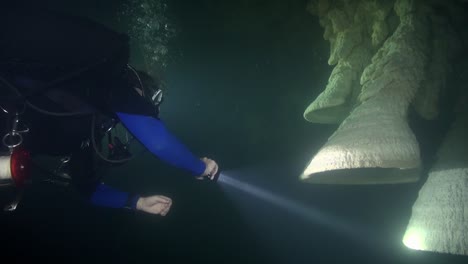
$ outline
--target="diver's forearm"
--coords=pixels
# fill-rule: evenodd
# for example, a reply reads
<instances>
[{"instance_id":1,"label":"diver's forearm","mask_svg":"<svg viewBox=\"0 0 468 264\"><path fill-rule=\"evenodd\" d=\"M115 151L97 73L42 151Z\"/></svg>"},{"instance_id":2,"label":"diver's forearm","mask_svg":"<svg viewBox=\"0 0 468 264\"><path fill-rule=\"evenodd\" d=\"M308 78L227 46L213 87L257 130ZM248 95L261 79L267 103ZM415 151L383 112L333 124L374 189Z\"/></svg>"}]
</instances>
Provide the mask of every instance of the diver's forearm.
<instances>
[{"instance_id":1,"label":"diver's forearm","mask_svg":"<svg viewBox=\"0 0 468 264\"><path fill-rule=\"evenodd\" d=\"M139 195L133 195L129 193L121 191L106 185L101 182L96 188L95 192L91 196L90 200L93 205L108 207L113 208L121 208L136 209L137 203L140 197Z\"/></svg>"},{"instance_id":2,"label":"diver's forearm","mask_svg":"<svg viewBox=\"0 0 468 264\"><path fill-rule=\"evenodd\" d=\"M198 158L191 153L186 146L181 143L174 135L169 132L161 121L155 118L148 116L136 115L118 112L117 115L125 127L152 153L164 161L176 167L190 171L193 175L198 176L202 175L204 173L206 165Z\"/></svg>"}]
</instances>

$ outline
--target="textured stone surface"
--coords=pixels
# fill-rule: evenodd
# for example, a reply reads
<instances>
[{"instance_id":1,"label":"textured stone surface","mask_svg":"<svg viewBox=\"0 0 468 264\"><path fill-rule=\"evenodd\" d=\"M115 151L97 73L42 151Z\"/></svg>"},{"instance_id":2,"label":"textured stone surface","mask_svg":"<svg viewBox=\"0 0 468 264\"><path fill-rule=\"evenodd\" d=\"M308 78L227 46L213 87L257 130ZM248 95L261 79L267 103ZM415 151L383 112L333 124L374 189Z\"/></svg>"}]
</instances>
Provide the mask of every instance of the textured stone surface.
<instances>
[{"instance_id":1,"label":"textured stone surface","mask_svg":"<svg viewBox=\"0 0 468 264\"><path fill-rule=\"evenodd\" d=\"M313 158L301 176L301 179L310 182L316 182L313 174L333 170L364 168L387 168L414 169L420 166L420 160L418 143L407 123L407 109L417 91L424 76L425 66L427 62L429 30L425 14L421 12L406 12L415 9L410 6L399 4L399 14L402 14L400 25L372 59L372 63L365 69L361 77L362 91L358 98L360 103L342 123L337 130ZM348 179L332 178L331 182L320 176L320 183L352 183L357 184L376 183L375 179L360 177L353 183ZM392 177L379 183L393 183L413 181L418 180L418 174L410 175L403 173L404 177Z\"/></svg>"},{"instance_id":2,"label":"textured stone surface","mask_svg":"<svg viewBox=\"0 0 468 264\"><path fill-rule=\"evenodd\" d=\"M352 70L352 66L348 63L344 61L340 61L337 66L333 69L326 88L307 108L304 115L307 120L319 123L334 123L348 115L350 106L347 100L351 95L356 84L358 80L358 75Z\"/></svg>"},{"instance_id":3,"label":"textured stone surface","mask_svg":"<svg viewBox=\"0 0 468 264\"><path fill-rule=\"evenodd\" d=\"M455 254L468 255L468 136L468 115L465 110L465 113L459 116L453 125L438 153L438 159L429 174L427 181L420 190L418 198L413 206L412 213L403 241L406 246L416 249Z\"/></svg>"},{"instance_id":4,"label":"textured stone surface","mask_svg":"<svg viewBox=\"0 0 468 264\"><path fill-rule=\"evenodd\" d=\"M405 113L399 108L394 107L405 101L409 104L408 100L400 95L398 89L388 89L357 107L313 158L301 176L302 180L313 183L354 184L395 183L416 181L420 177L416 170L411 174L404 172L399 175L392 171L393 176L389 177L383 173L358 176L351 180L351 174L343 174L343 178L336 177L324 178L314 174L326 171L361 168L397 168L406 170L418 168L420 164L419 148L418 143L407 123Z\"/></svg>"},{"instance_id":5,"label":"textured stone surface","mask_svg":"<svg viewBox=\"0 0 468 264\"><path fill-rule=\"evenodd\" d=\"M341 123L355 104L357 95L360 91L359 77L364 69L369 63L374 52L390 34L386 20L391 11L393 1L353 1L338 0L329 2L319 1L310 1L308 8L310 12L319 16L321 25L325 28L324 39L330 41L330 55L328 63L335 66L325 90L308 106L304 113L304 118L310 122L323 123ZM372 32L371 36L368 32Z\"/></svg>"},{"instance_id":6,"label":"textured stone surface","mask_svg":"<svg viewBox=\"0 0 468 264\"><path fill-rule=\"evenodd\" d=\"M372 59L372 63L363 72L361 79L362 91L358 98L362 102L374 96L384 89L398 89L403 93L401 99L406 100L398 106L407 106L411 102L421 83L425 76L425 66L428 61L428 57L430 49L429 42L429 27L427 17L423 14L416 15L412 13L400 17L400 24L391 37L386 41L381 49L376 53ZM407 110L401 107L402 112Z\"/></svg>"},{"instance_id":7,"label":"textured stone surface","mask_svg":"<svg viewBox=\"0 0 468 264\"><path fill-rule=\"evenodd\" d=\"M395 0L355 1L336 0L332 1L318 0L310 0L308 6L308 11L320 18L320 23L324 29L324 39L330 41L330 53L329 64L336 66L325 89L305 110L304 117L308 122L323 123L341 123L352 109L360 102L355 101L362 88L355 78L363 73L364 67L371 63L369 59L395 31L400 23L412 23L404 19L409 14L417 10L417 5L427 16L430 21L424 21L430 25L431 43L428 53L429 59L422 72L425 76L412 103L418 114L429 121L438 117L440 101L451 88L447 87L452 71L452 62L460 54L463 41L468 43L468 33L464 30L465 18L461 7L457 1L450 2L439 0L420 1L414 0ZM343 65L349 66L346 73L343 73ZM378 55L375 60L381 59ZM372 60L373 64L379 63Z\"/></svg>"}]
</instances>

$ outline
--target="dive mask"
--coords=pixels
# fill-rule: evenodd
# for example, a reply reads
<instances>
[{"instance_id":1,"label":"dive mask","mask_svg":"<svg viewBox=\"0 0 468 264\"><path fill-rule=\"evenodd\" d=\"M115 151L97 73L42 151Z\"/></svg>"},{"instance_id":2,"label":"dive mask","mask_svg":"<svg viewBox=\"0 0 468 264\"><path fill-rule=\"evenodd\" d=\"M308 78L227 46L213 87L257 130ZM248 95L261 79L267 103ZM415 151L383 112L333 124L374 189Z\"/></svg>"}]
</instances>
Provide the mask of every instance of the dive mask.
<instances>
[{"instance_id":1,"label":"dive mask","mask_svg":"<svg viewBox=\"0 0 468 264\"><path fill-rule=\"evenodd\" d=\"M150 103L158 109L161 104L162 104L163 100L163 91L152 81L150 76L139 76L142 75L138 73L138 71L131 66L127 64L127 68L132 72L134 76L137 81L137 84L136 82L137 87L133 87L141 91L141 95L147 99ZM142 78L149 79L145 81L145 86L143 83Z\"/></svg>"}]
</instances>

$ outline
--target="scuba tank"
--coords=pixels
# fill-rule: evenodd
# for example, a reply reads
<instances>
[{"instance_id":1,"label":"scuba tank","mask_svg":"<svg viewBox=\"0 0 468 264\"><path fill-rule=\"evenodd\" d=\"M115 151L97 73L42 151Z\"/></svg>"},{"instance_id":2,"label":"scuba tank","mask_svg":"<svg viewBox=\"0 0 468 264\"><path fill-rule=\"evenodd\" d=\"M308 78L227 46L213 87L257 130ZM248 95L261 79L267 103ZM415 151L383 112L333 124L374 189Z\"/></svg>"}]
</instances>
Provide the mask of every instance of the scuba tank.
<instances>
[{"instance_id":1,"label":"scuba tank","mask_svg":"<svg viewBox=\"0 0 468 264\"><path fill-rule=\"evenodd\" d=\"M93 120L91 128L86 128L87 135L92 130L91 136L96 141L102 137L94 126L100 127L101 123L94 122L96 115L105 116L104 121L114 118L107 99L111 88L126 88L121 78L127 67L129 54L128 37L110 30L103 26L85 19L34 10L8 8L0 10L0 105L0 121L7 124L6 129L0 129L0 136L3 140L0 147L0 185L14 192L14 199L5 207L5 211L15 211L26 185L31 182L30 173L33 164L31 146L35 145L44 146L50 145L47 141L58 141L61 130L51 131L42 123L47 119L56 120L79 118ZM131 155L123 142L119 141L115 145L109 158L115 157L128 159ZM68 164L65 158L56 169L50 170L50 175L64 175ZM33 113L38 117L36 126L25 127L27 116ZM41 129L48 138L35 136ZM65 138L66 143L72 140ZM39 148L35 152L43 150Z\"/></svg>"}]
</instances>

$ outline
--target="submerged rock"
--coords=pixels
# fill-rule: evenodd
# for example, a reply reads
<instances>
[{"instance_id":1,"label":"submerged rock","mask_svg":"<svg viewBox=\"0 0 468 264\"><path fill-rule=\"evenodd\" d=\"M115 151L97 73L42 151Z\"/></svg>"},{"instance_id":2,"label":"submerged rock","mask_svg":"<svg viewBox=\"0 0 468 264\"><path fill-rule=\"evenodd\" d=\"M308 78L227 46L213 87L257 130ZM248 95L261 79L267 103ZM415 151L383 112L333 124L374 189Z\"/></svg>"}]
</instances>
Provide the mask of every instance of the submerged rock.
<instances>
[{"instance_id":1,"label":"submerged rock","mask_svg":"<svg viewBox=\"0 0 468 264\"><path fill-rule=\"evenodd\" d=\"M468 139L466 135L468 134L468 110L465 104L464 112L460 113L457 118L438 152L438 159L432 168L430 172L427 180L419 192L419 196L413 206L412 213L407 229L403 238L403 243L408 247L413 249L463 255L468 255L468 150Z\"/></svg>"},{"instance_id":2,"label":"submerged rock","mask_svg":"<svg viewBox=\"0 0 468 264\"><path fill-rule=\"evenodd\" d=\"M402 5L397 1L396 6L404 6L399 8L400 24L391 37L387 39L383 45L372 59L372 63L367 66L362 73L360 82L362 89L358 97L358 104L327 142L312 159L300 179L310 182L358 184L381 183L392 183L416 181L419 177L417 170L413 174L403 173L401 178L392 169L390 177L385 172L376 175L352 177L348 174L342 177L314 177L316 173L334 170L369 168L381 168L411 170L419 168L420 163L419 148L418 143L406 120L408 107L417 91L425 73L425 66L428 60L428 50L429 28L426 22L426 14L421 10L417 12L408 12L414 8Z\"/></svg>"},{"instance_id":3,"label":"submerged rock","mask_svg":"<svg viewBox=\"0 0 468 264\"><path fill-rule=\"evenodd\" d=\"M359 77L364 69L371 61L371 57L376 50L388 36L390 26L386 21L391 12L393 1L338 1L311 1L308 6L309 11L319 16L321 25L325 28L324 39L330 41L330 55L328 63L335 66L325 90L305 109L304 118L310 122L323 123L341 123L355 105L356 98L360 91Z\"/></svg>"},{"instance_id":4,"label":"submerged rock","mask_svg":"<svg viewBox=\"0 0 468 264\"><path fill-rule=\"evenodd\" d=\"M452 18L450 14L459 12L452 4L437 0L429 1L407 0L337 1L311 1L308 10L320 17L321 24L325 27L324 37L330 40L331 48L330 63L337 63L329 79L327 87L305 111L304 116L307 121L319 123L340 123L339 127L312 159L300 177L304 181L315 183L352 184L402 183L418 181L420 174L420 159L419 146L415 136L408 125L407 114L411 104L424 119L433 119L437 117L440 105L439 100L442 94L448 94L453 88L448 86L448 81L452 75L451 63L461 52L461 39L467 39L456 30L464 20L459 15ZM360 32L359 38L351 34L345 35L349 31ZM350 45L352 49L345 48L341 45ZM360 169L372 169L367 171Z\"/></svg>"}]
</instances>

